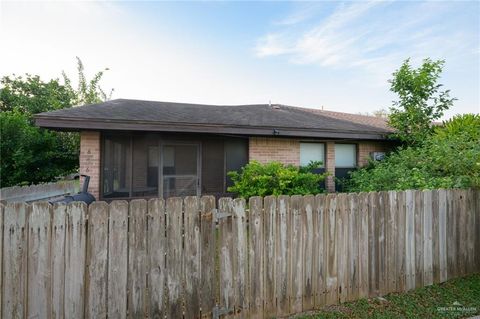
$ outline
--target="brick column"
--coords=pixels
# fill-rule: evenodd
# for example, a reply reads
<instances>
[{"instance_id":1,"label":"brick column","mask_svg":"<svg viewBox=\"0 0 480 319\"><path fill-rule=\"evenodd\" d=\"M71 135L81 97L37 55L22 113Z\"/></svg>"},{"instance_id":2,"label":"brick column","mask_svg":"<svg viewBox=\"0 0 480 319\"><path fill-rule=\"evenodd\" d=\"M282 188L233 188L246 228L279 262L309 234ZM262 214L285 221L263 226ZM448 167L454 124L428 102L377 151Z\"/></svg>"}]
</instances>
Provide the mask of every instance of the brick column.
<instances>
[{"instance_id":1,"label":"brick column","mask_svg":"<svg viewBox=\"0 0 480 319\"><path fill-rule=\"evenodd\" d=\"M326 183L326 188L328 192L335 192L335 179L334 181L335 173L335 143L333 142L328 142L325 144L326 148L326 162L325 164L326 172L330 173L330 176L328 176L325 185Z\"/></svg>"},{"instance_id":2,"label":"brick column","mask_svg":"<svg viewBox=\"0 0 480 319\"><path fill-rule=\"evenodd\" d=\"M90 180L89 187L88 191L99 201L100 187L100 132L92 131L82 131L80 134L80 174L84 174L90 176Z\"/></svg>"}]
</instances>

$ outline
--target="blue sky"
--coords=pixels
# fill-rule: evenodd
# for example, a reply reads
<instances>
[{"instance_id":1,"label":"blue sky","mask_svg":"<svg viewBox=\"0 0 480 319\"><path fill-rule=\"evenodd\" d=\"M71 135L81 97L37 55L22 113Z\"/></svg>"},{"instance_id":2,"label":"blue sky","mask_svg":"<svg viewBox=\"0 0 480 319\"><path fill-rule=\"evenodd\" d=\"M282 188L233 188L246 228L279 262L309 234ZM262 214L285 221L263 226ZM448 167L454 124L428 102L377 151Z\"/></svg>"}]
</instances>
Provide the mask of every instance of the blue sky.
<instances>
[{"instance_id":1,"label":"blue sky","mask_svg":"<svg viewBox=\"0 0 480 319\"><path fill-rule=\"evenodd\" d=\"M47 77L57 77L63 69L72 76L75 71L75 56L81 56L89 73L106 67L110 68L105 77L104 86L116 88L113 97L220 104L278 103L357 113L363 113L389 107L395 96L389 93L388 80L395 69L408 57L416 66L426 57L446 60L445 70L441 81L458 100L447 115L480 111L480 2L406 2L341 2L323 2L24 2L0 2L0 34L7 49L0 50L0 75L29 72Z\"/></svg>"}]
</instances>

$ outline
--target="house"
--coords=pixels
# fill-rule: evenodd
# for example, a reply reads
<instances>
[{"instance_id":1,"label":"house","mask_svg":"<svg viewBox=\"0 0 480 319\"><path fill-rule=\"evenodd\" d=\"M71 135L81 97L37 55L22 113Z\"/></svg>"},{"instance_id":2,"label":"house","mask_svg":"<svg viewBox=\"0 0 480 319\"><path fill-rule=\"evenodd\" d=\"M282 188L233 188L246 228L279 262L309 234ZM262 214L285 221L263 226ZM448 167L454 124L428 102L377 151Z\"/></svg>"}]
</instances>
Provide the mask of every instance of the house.
<instances>
[{"instance_id":1,"label":"house","mask_svg":"<svg viewBox=\"0 0 480 319\"><path fill-rule=\"evenodd\" d=\"M346 176L347 172L365 164L373 152L384 152L392 148L393 144L386 136L392 131L381 118L274 104L224 106L118 99L112 101L37 114L35 120L37 126L60 131L79 131L81 136L80 173L91 176L90 191L98 199L162 197L212 194L218 196L224 195L231 182L226 173L233 170L238 170L251 160L262 162L276 161L296 165L306 165L312 160L321 161L325 164L322 169L332 173L326 182L327 191L335 191L335 180L332 176L341 177Z\"/></svg>"}]
</instances>

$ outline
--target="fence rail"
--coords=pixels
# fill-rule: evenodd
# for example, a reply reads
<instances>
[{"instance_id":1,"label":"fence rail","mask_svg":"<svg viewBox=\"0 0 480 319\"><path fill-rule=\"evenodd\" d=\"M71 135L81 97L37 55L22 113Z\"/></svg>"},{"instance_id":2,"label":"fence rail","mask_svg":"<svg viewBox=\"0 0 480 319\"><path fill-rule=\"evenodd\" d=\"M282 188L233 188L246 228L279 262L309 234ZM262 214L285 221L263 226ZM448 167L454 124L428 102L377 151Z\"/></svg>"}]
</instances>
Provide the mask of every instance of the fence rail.
<instances>
[{"instance_id":1,"label":"fence rail","mask_svg":"<svg viewBox=\"0 0 480 319\"><path fill-rule=\"evenodd\" d=\"M0 202L29 202L47 200L69 194L73 194L79 191L79 180L70 180L68 181L61 181L57 182L26 186L17 186L2 188L0 190Z\"/></svg>"},{"instance_id":2,"label":"fence rail","mask_svg":"<svg viewBox=\"0 0 480 319\"><path fill-rule=\"evenodd\" d=\"M2 242L0 270L1 294L0 312L4 318L95 318L99 317L208 318L269 318L303 312L346 301L410 290L467 274L480 271L480 192L476 190L434 190L306 196L253 197L248 204L242 199L220 198L217 210L214 197L196 197L124 201L96 202L88 206L78 202L65 205L42 203L10 203L1 206L0 235Z\"/></svg>"}]
</instances>

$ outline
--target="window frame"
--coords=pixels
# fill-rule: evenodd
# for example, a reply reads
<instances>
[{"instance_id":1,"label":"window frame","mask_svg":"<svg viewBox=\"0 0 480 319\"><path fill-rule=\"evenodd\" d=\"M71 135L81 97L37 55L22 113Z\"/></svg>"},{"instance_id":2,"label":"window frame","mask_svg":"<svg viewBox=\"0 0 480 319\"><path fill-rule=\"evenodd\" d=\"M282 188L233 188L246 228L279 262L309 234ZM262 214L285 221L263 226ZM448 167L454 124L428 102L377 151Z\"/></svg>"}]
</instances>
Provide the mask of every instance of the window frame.
<instances>
[{"instance_id":1,"label":"window frame","mask_svg":"<svg viewBox=\"0 0 480 319\"><path fill-rule=\"evenodd\" d=\"M335 168L358 168L358 152L359 146L358 148L358 143L354 143L342 142L339 143L335 142L334 145L334 163L333 163ZM337 166L336 161L337 160L336 145L353 145L355 150L355 154L354 159L355 157L355 162L354 166Z\"/></svg>"},{"instance_id":2,"label":"window frame","mask_svg":"<svg viewBox=\"0 0 480 319\"><path fill-rule=\"evenodd\" d=\"M304 144L321 144L323 147L323 155L322 166L319 168L326 169L326 155L327 143L323 141L300 141L299 144L299 166L303 166L301 164L301 153L302 155L301 149L302 151L301 145Z\"/></svg>"}]
</instances>

